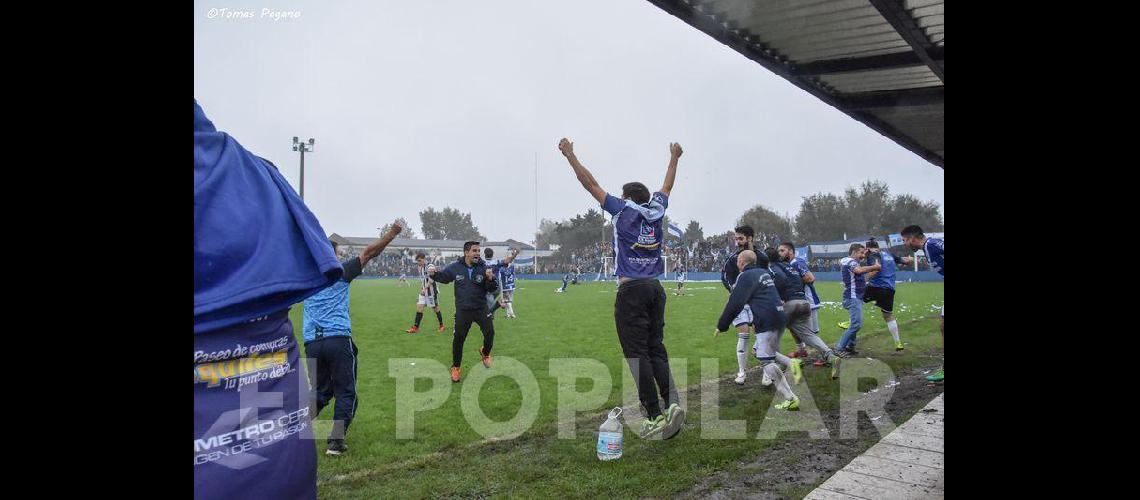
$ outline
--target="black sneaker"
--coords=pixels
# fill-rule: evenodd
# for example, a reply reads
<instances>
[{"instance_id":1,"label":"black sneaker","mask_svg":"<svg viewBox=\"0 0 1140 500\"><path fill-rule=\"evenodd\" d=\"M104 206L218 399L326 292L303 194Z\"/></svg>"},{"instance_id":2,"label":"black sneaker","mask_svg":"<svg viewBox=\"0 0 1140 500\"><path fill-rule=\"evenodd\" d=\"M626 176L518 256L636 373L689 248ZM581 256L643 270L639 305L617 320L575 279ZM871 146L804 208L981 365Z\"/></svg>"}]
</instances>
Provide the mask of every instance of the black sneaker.
<instances>
[{"instance_id":1,"label":"black sneaker","mask_svg":"<svg viewBox=\"0 0 1140 500\"><path fill-rule=\"evenodd\" d=\"M329 440L326 452L327 455L339 455L348 451L348 449L343 440Z\"/></svg>"}]
</instances>

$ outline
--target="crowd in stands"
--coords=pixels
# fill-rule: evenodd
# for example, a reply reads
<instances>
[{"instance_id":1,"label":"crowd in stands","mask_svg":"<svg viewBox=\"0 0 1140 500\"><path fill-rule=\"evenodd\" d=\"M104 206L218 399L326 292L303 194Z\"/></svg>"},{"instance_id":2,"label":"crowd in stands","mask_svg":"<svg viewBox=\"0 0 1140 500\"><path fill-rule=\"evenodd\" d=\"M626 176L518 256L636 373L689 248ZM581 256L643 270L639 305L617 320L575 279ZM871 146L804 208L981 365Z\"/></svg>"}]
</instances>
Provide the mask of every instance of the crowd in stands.
<instances>
[{"instance_id":1,"label":"crowd in stands","mask_svg":"<svg viewBox=\"0 0 1140 500\"><path fill-rule=\"evenodd\" d=\"M612 244L598 242L580 251L540 258L537 272L559 274L576 271L591 279L604 270L605 257L612 257ZM729 246L717 247L700 242L692 248L669 247L665 250L669 273L675 272L679 261L688 272L720 272L724 262L733 250ZM417 250L405 249L395 249L383 253L369 262L363 271L364 276L418 276L418 268L414 260ZM830 258L815 258L808 261L809 269L814 272L840 272L840 257ZM445 262L438 250L426 252L428 262L439 265ZM930 271L929 263L923 258L919 258L918 271ZM359 252L349 250L344 253L342 258L359 256ZM520 274L530 273L530 266L520 268ZM613 272L613 258L608 261L609 273ZM900 270L914 270L913 264Z\"/></svg>"},{"instance_id":2,"label":"crowd in stands","mask_svg":"<svg viewBox=\"0 0 1140 500\"><path fill-rule=\"evenodd\" d=\"M408 249L399 249L395 251L385 251L368 263L363 270L363 276L395 276L406 275L410 277L419 275L418 265L414 262L414 257L417 251ZM438 251L425 252L428 263L439 265L443 264L443 259ZM342 259L359 256L359 251L349 250L342 255Z\"/></svg>"}]
</instances>

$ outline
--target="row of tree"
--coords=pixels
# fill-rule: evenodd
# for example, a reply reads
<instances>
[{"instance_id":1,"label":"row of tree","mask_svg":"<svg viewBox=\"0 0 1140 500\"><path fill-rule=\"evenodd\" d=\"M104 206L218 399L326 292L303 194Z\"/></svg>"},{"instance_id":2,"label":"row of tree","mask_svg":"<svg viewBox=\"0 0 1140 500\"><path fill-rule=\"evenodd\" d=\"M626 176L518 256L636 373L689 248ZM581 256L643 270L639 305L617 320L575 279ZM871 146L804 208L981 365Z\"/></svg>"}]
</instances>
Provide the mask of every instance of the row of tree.
<instances>
[{"instance_id":1,"label":"row of tree","mask_svg":"<svg viewBox=\"0 0 1140 500\"><path fill-rule=\"evenodd\" d=\"M798 244L814 241L840 240L845 236L880 235L897 232L906 225L917 224L932 232L945 231L938 203L931 201L924 202L909 193L892 196L886 182L870 180L855 188L848 188L842 195L819 193L804 197L796 216L781 215L759 203L743 213L736 221L736 225L750 225L756 232L757 245L763 247L774 245L778 241L794 241ZM537 245L541 249L558 248L557 253L568 257L596 244L608 242L612 230L608 218L599 210L592 208L585 213L566 220L557 221L544 219L540 222ZM423 237L428 239L485 240L484 236L473 222L471 214L449 207L439 210L429 207L419 213ZM671 246L683 245L690 248L695 244L720 245L732 237L732 227L721 233L705 237L704 230L697 221L691 221L685 226L683 238L679 239L666 231L666 242ZM414 238L417 234L400 218L406 229L401 236ZM389 229L387 225L381 228L381 235ZM664 228L670 222L666 215Z\"/></svg>"},{"instance_id":2,"label":"row of tree","mask_svg":"<svg viewBox=\"0 0 1140 500\"><path fill-rule=\"evenodd\" d=\"M760 203L747 210L734 222L737 226L748 225L754 228L756 245L762 248L775 245L780 241L792 241L799 245L815 241L841 240L850 237L896 233L907 225L916 224L931 232L943 232L945 228L939 205L933 201L924 202L909 194L892 195L886 183L870 179L856 188L848 188L842 195L819 193L804 197L796 216L781 215ZM592 245L609 241L611 228L607 218L594 208L585 213L564 221L543 220L539 227L538 244L541 250L556 246L555 260L567 259L572 255L580 256ZM733 228L706 237L704 229L697 221L691 221L683 228L683 238L678 238L666 230L665 241L669 247L708 249L723 248L733 237ZM671 220L666 215L663 227L667 227Z\"/></svg>"}]
</instances>

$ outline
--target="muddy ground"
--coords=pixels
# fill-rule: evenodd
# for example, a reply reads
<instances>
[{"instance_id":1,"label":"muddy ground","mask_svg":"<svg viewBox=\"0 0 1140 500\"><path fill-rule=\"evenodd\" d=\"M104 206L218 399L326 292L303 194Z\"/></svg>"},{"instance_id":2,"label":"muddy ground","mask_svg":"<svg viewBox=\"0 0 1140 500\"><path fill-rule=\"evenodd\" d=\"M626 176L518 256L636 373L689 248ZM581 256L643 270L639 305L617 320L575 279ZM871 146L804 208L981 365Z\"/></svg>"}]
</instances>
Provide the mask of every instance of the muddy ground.
<instances>
[{"instance_id":1,"label":"muddy ground","mask_svg":"<svg viewBox=\"0 0 1140 500\"><path fill-rule=\"evenodd\" d=\"M812 440L804 434L802 439L785 439L755 456L738 461L727 469L711 475L677 498L745 499L770 499L801 498L877 442L883 437L865 414L860 414L858 421L858 439L843 440L839 439ZM943 391L943 385L929 383L924 378L929 369L917 369L896 373L898 384L883 407L896 425L900 425ZM839 411L821 411L821 415L832 436L839 436ZM730 380L720 380L721 392L732 390L736 385ZM880 392L867 397L878 397Z\"/></svg>"}]
</instances>

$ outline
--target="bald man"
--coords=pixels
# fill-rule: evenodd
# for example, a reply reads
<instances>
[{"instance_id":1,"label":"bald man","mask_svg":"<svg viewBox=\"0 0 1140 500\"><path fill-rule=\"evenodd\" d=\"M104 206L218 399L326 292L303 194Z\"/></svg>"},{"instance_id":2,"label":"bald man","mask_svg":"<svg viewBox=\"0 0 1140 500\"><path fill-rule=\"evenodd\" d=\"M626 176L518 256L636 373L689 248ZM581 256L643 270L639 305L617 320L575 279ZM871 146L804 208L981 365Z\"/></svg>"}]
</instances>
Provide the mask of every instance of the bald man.
<instances>
[{"instance_id":1,"label":"bald man","mask_svg":"<svg viewBox=\"0 0 1140 500\"><path fill-rule=\"evenodd\" d=\"M745 250L738 255L737 264L741 272L737 279L724 310L718 322L715 336L728 329L732 321L747 304L750 308L753 316L753 323L759 343L756 355L764 372L773 382L776 388L786 400L776 405L776 409L794 411L799 409L799 399L792 391L784 375L776 360L778 353L780 335L787 321L773 275L767 268L757 265L757 254L751 250ZM747 340L741 337L738 341L738 352L742 352Z\"/></svg>"}]
</instances>

